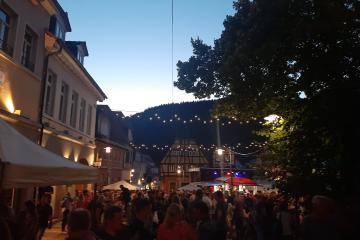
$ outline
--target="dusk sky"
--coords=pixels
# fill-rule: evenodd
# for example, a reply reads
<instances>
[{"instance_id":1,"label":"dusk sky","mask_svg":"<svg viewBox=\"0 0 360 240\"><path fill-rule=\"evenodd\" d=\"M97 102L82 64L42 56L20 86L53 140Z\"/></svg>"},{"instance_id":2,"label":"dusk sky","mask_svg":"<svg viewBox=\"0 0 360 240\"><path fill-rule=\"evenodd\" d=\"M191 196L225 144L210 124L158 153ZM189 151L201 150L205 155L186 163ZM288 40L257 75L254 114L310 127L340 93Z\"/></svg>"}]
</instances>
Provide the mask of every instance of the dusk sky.
<instances>
[{"instance_id":1,"label":"dusk sky","mask_svg":"<svg viewBox=\"0 0 360 240\"><path fill-rule=\"evenodd\" d=\"M104 103L109 105L114 110L121 110L127 115L144 110L149 107L172 102L190 101L194 100L193 96L172 87L171 71L171 0L109 0L103 1L75 0L59 0L64 10L68 12L73 32L67 34L67 40L86 41L90 56L85 59L85 66L90 73L107 95L108 99ZM207 43L212 44L214 40L219 37L223 29L223 21L227 15L231 15L234 11L232 7L233 0L174 0L174 81L177 75L176 64L178 60L186 60L192 55L192 48L190 42L191 37L199 37Z\"/></svg>"}]
</instances>

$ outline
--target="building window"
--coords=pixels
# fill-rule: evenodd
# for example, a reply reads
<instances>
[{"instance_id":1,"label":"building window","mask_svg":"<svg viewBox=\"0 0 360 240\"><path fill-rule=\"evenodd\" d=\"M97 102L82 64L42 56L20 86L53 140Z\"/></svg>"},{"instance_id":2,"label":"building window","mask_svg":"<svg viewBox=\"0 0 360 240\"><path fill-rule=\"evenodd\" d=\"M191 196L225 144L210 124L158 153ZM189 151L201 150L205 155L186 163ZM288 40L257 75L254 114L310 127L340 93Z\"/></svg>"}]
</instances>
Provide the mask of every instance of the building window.
<instances>
[{"instance_id":1,"label":"building window","mask_svg":"<svg viewBox=\"0 0 360 240\"><path fill-rule=\"evenodd\" d=\"M69 86L64 82L62 82L61 89L60 98L59 115L59 120L64 123L66 123L67 117L67 108L68 96Z\"/></svg>"},{"instance_id":2,"label":"building window","mask_svg":"<svg viewBox=\"0 0 360 240\"><path fill-rule=\"evenodd\" d=\"M72 127L76 128L77 115L78 103L78 94L75 90L74 92L73 90L71 98L71 102L70 119L70 124Z\"/></svg>"},{"instance_id":3,"label":"building window","mask_svg":"<svg viewBox=\"0 0 360 240\"><path fill-rule=\"evenodd\" d=\"M84 57L80 50L78 49L77 53L77 57L78 61L82 64L84 63Z\"/></svg>"},{"instance_id":4,"label":"building window","mask_svg":"<svg viewBox=\"0 0 360 240\"><path fill-rule=\"evenodd\" d=\"M0 10L0 49L2 50L6 50L7 47L9 30L10 19L7 13L1 9Z\"/></svg>"},{"instance_id":5,"label":"building window","mask_svg":"<svg viewBox=\"0 0 360 240\"><path fill-rule=\"evenodd\" d=\"M53 72L49 71L46 83L45 94L45 113L51 116L53 116L54 103L56 90L56 76Z\"/></svg>"},{"instance_id":6,"label":"building window","mask_svg":"<svg viewBox=\"0 0 360 240\"><path fill-rule=\"evenodd\" d=\"M123 155L123 160L127 165L129 162L129 158L128 153L126 150Z\"/></svg>"},{"instance_id":7,"label":"building window","mask_svg":"<svg viewBox=\"0 0 360 240\"><path fill-rule=\"evenodd\" d=\"M32 71L34 71L35 48L36 44L36 36L34 32L27 26L26 27L24 37L23 47L22 52L21 64L27 68Z\"/></svg>"},{"instance_id":8,"label":"building window","mask_svg":"<svg viewBox=\"0 0 360 240\"><path fill-rule=\"evenodd\" d=\"M65 39L65 32L64 28L60 23L59 21L56 21L55 30L55 36L59 38L64 41Z\"/></svg>"},{"instance_id":9,"label":"building window","mask_svg":"<svg viewBox=\"0 0 360 240\"><path fill-rule=\"evenodd\" d=\"M91 135L91 131L92 119L92 106L90 105L88 105L87 118L87 122L86 133L89 135Z\"/></svg>"},{"instance_id":10,"label":"building window","mask_svg":"<svg viewBox=\"0 0 360 240\"><path fill-rule=\"evenodd\" d=\"M92 108L90 104L89 103L88 108L87 120L86 127L86 134L90 135L91 133L92 116Z\"/></svg>"},{"instance_id":11,"label":"building window","mask_svg":"<svg viewBox=\"0 0 360 240\"><path fill-rule=\"evenodd\" d=\"M79 130L83 132L84 131L85 119L86 107L86 103L84 99L81 99L80 105L80 109L79 124Z\"/></svg>"}]
</instances>

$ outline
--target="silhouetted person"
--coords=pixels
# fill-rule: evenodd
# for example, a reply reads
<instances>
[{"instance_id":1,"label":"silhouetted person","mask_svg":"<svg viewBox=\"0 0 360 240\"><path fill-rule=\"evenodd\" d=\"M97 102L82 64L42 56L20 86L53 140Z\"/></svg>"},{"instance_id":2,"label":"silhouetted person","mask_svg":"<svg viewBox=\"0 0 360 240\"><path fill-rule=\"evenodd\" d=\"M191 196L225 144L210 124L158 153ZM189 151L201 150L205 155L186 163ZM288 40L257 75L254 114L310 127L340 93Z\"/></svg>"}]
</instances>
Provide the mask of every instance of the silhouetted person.
<instances>
[{"instance_id":1,"label":"silhouetted person","mask_svg":"<svg viewBox=\"0 0 360 240\"><path fill-rule=\"evenodd\" d=\"M153 240L154 238L152 221L153 217L153 215L151 203L149 200L142 198L135 200L133 207L133 217L130 219L129 224L127 231L126 231L128 236L129 234L131 240Z\"/></svg>"},{"instance_id":2,"label":"silhouetted person","mask_svg":"<svg viewBox=\"0 0 360 240\"><path fill-rule=\"evenodd\" d=\"M105 210L104 215L104 222L99 231L97 231L96 235L102 240L111 240L124 239L120 237L123 226L122 210L120 207L116 206L111 206Z\"/></svg>"},{"instance_id":3,"label":"silhouetted person","mask_svg":"<svg viewBox=\"0 0 360 240\"><path fill-rule=\"evenodd\" d=\"M39 216L38 226L37 239L40 240L41 240L47 228L51 228L52 224L52 220L53 210L51 206L50 207L50 202L51 196L46 194L42 196L40 200L40 204L37 206L38 218Z\"/></svg>"},{"instance_id":4,"label":"silhouetted person","mask_svg":"<svg viewBox=\"0 0 360 240\"><path fill-rule=\"evenodd\" d=\"M86 209L79 208L70 212L69 218L68 221L68 238L65 240L96 240L95 234L90 230L91 223L91 219L90 212Z\"/></svg>"},{"instance_id":5,"label":"silhouetted person","mask_svg":"<svg viewBox=\"0 0 360 240\"><path fill-rule=\"evenodd\" d=\"M125 207L126 212L127 211L129 203L130 203L131 199L131 194L130 190L122 185L120 185L121 193L121 200L123 203Z\"/></svg>"}]
</instances>

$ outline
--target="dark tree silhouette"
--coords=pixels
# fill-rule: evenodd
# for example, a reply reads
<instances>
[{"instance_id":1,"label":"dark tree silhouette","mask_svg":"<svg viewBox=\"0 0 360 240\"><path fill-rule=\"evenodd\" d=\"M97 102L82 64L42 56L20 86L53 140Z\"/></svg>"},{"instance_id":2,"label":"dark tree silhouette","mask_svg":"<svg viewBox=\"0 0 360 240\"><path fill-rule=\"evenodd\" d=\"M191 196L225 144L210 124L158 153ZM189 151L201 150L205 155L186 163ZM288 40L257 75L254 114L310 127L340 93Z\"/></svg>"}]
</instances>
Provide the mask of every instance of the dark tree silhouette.
<instances>
[{"instance_id":1,"label":"dark tree silhouette","mask_svg":"<svg viewBox=\"0 0 360 240\"><path fill-rule=\"evenodd\" d=\"M234 3L235 14L226 18L224 22L224 30L220 38L214 41L214 47L208 46L199 39L192 39L193 54L187 62L178 61L178 80L174 83L178 88L194 94L197 98L205 98L214 95L222 98L216 108L217 114L234 115L244 118L251 116L261 117L275 113L283 118L274 126L267 126L261 134L268 137L268 145L261 158L267 176L276 180L281 189L290 193L325 193L339 196L360 194L360 173L360 162L357 155L360 136L360 130L357 114L360 108L360 66L359 62L360 50L360 2L355 0L306 0L302 1L282 0L239 0Z\"/></svg>"}]
</instances>

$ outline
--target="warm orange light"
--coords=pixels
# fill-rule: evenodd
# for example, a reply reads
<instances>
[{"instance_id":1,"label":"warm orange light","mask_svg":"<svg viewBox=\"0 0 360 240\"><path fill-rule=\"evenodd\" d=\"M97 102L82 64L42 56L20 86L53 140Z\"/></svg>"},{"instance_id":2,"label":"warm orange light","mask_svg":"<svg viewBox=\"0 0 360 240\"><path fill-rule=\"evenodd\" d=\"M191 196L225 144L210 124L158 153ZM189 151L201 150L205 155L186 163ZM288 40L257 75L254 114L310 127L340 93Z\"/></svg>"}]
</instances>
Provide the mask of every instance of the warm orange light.
<instances>
[{"instance_id":1,"label":"warm orange light","mask_svg":"<svg viewBox=\"0 0 360 240\"><path fill-rule=\"evenodd\" d=\"M21 115L21 110L18 109L14 111L14 114L19 115Z\"/></svg>"},{"instance_id":2,"label":"warm orange light","mask_svg":"<svg viewBox=\"0 0 360 240\"><path fill-rule=\"evenodd\" d=\"M9 94L7 97L6 95L4 102L5 106L10 113L14 113L15 109L13 101L11 96Z\"/></svg>"}]
</instances>

